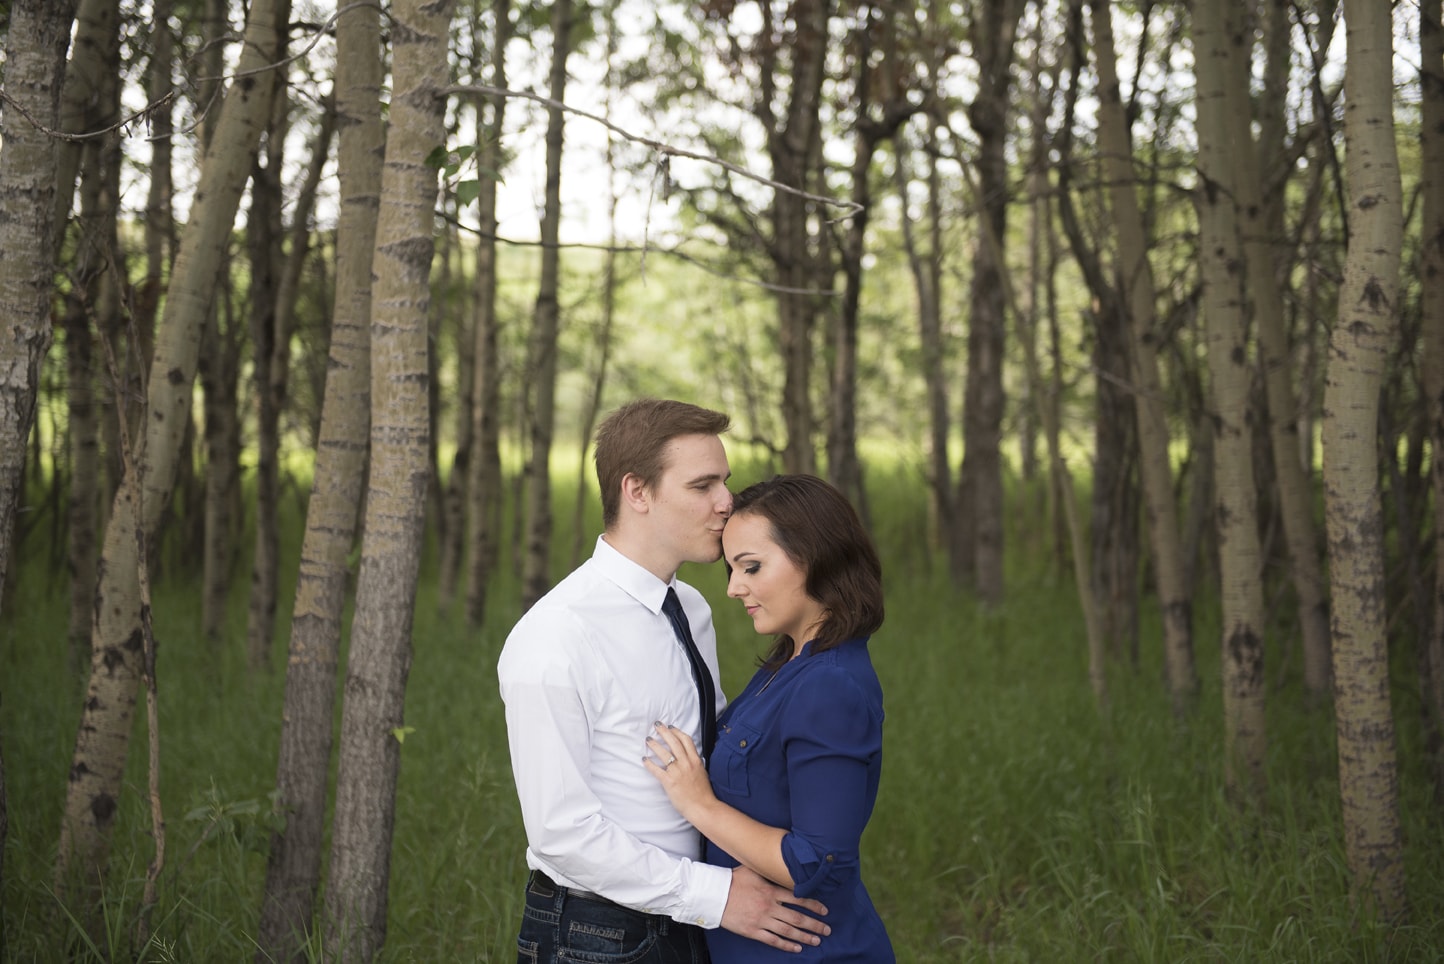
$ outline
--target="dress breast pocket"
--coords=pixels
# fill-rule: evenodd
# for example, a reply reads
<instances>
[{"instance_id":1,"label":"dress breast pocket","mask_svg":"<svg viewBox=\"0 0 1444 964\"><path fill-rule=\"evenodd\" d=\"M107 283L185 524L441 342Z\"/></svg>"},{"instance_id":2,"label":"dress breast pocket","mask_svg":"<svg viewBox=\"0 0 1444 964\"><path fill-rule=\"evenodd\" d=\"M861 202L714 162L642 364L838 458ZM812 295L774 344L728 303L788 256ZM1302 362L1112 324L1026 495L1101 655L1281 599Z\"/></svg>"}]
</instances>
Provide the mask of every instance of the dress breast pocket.
<instances>
[{"instance_id":1,"label":"dress breast pocket","mask_svg":"<svg viewBox=\"0 0 1444 964\"><path fill-rule=\"evenodd\" d=\"M749 761L760 737L760 730L745 724L731 723L721 728L709 767L709 771L713 784L719 791L736 796L745 796L749 795L748 778Z\"/></svg>"}]
</instances>

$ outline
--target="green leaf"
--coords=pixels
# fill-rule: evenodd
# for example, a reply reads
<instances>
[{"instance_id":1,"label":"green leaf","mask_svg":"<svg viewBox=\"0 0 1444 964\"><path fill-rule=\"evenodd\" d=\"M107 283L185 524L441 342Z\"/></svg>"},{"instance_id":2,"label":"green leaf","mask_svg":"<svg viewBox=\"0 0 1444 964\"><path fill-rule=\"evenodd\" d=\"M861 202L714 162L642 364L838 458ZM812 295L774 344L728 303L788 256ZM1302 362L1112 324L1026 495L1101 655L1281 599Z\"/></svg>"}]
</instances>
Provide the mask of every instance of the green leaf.
<instances>
[{"instance_id":1,"label":"green leaf","mask_svg":"<svg viewBox=\"0 0 1444 964\"><path fill-rule=\"evenodd\" d=\"M460 182L457 186L456 193L458 204L462 206L468 205L476 199L480 191L480 181L473 179Z\"/></svg>"},{"instance_id":2,"label":"green leaf","mask_svg":"<svg viewBox=\"0 0 1444 964\"><path fill-rule=\"evenodd\" d=\"M428 166L439 169L445 166L449 157L449 153L447 149L443 144L434 148L427 156L424 163Z\"/></svg>"},{"instance_id":3,"label":"green leaf","mask_svg":"<svg viewBox=\"0 0 1444 964\"><path fill-rule=\"evenodd\" d=\"M410 726L403 726L391 729L391 734L396 738L399 744L404 744L406 736L415 731L415 728Z\"/></svg>"}]
</instances>

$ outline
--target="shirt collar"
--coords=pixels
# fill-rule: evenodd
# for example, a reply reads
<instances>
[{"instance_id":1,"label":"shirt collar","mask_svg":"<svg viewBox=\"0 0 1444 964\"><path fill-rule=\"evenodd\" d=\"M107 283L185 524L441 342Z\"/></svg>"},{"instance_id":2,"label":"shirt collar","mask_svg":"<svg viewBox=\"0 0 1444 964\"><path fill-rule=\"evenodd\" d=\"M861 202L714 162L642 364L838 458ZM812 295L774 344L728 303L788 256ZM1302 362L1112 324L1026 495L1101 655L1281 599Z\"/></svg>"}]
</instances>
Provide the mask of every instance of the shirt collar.
<instances>
[{"instance_id":1,"label":"shirt collar","mask_svg":"<svg viewBox=\"0 0 1444 964\"><path fill-rule=\"evenodd\" d=\"M664 583L648 570L619 551L599 535L597 539L592 561L601 574L655 614L661 613L667 590L676 586L675 575L671 583Z\"/></svg>"}]
</instances>

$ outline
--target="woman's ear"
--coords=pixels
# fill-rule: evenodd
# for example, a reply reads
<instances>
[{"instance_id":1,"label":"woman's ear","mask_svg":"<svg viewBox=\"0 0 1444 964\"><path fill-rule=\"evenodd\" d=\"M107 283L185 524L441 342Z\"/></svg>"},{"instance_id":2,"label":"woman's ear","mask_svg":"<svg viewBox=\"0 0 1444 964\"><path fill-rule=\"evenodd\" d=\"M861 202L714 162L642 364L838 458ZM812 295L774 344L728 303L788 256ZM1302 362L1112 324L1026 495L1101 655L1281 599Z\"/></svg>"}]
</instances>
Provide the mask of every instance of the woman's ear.
<instances>
[{"instance_id":1,"label":"woman's ear","mask_svg":"<svg viewBox=\"0 0 1444 964\"><path fill-rule=\"evenodd\" d=\"M623 505L640 514L644 514L649 511L650 503L648 487L640 477L629 472L623 478L621 484L621 493Z\"/></svg>"}]
</instances>

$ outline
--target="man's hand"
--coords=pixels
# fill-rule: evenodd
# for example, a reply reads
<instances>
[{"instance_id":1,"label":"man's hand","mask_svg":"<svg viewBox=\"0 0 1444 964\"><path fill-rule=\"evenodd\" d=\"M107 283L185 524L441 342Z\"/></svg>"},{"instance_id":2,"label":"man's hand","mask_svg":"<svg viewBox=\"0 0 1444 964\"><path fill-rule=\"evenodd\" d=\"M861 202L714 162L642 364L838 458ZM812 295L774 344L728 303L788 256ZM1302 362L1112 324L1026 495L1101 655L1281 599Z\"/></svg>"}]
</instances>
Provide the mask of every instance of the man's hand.
<instances>
[{"instance_id":1,"label":"man's hand","mask_svg":"<svg viewBox=\"0 0 1444 964\"><path fill-rule=\"evenodd\" d=\"M784 905L784 901L822 915L827 913L826 906L814 900L797 898L788 890L772 883L749 869L740 866L734 869L721 926L727 930L789 952L800 952L803 944L818 945L831 929L823 922Z\"/></svg>"}]
</instances>

